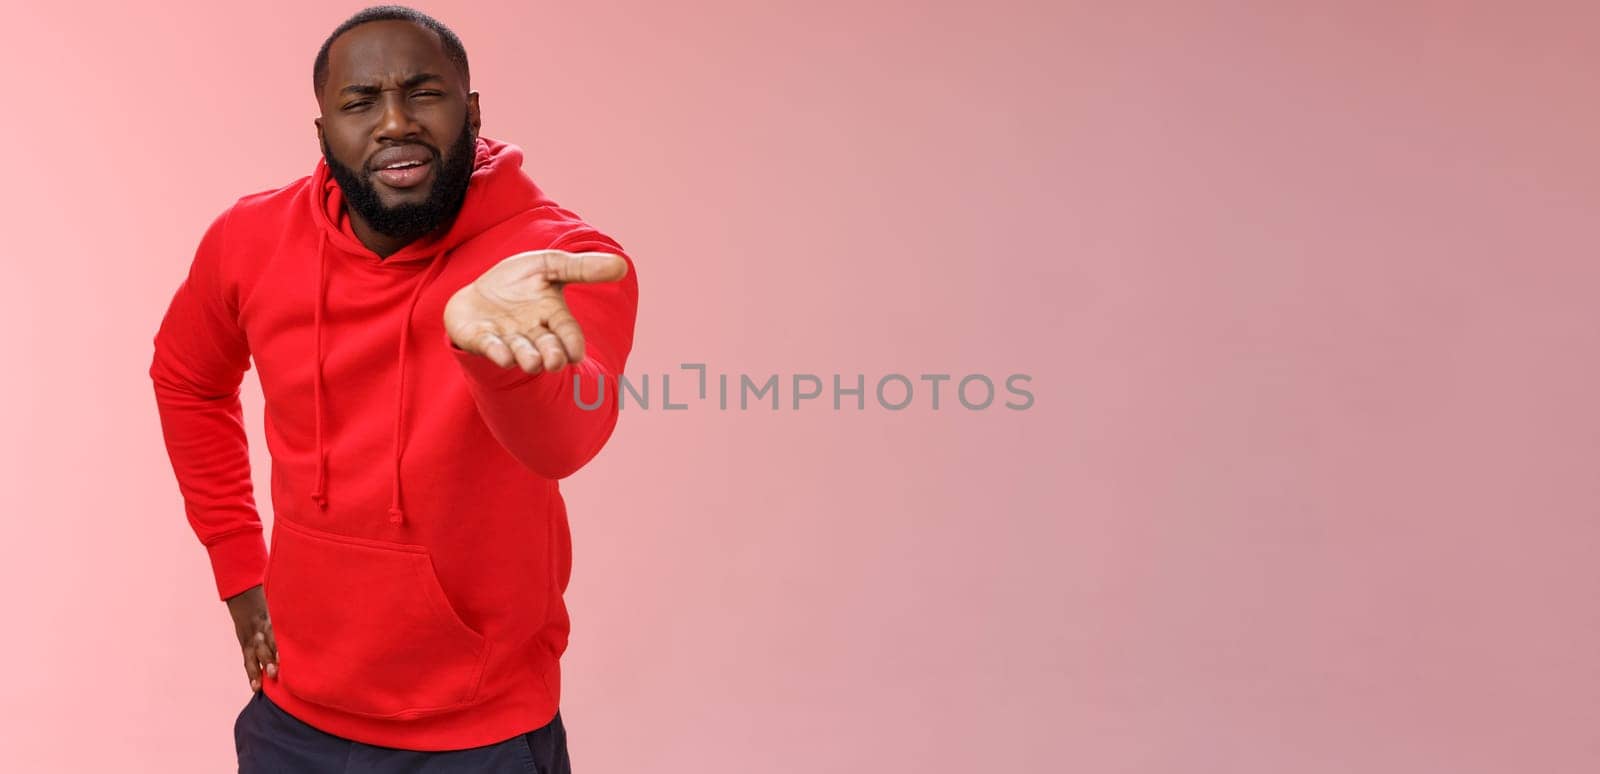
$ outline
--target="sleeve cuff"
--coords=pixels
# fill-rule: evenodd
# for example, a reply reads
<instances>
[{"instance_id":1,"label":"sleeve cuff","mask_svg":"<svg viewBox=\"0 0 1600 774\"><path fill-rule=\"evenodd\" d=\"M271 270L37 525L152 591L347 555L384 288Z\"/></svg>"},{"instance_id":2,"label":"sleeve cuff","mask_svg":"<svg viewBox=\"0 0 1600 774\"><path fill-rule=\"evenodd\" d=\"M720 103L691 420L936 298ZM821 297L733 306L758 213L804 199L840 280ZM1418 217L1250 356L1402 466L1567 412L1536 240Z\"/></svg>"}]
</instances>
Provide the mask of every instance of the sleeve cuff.
<instances>
[{"instance_id":1,"label":"sleeve cuff","mask_svg":"<svg viewBox=\"0 0 1600 774\"><path fill-rule=\"evenodd\" d=\"M254 529L230 534L215 542L206 546L210 559L220 599L226 600L263 582L268 558L267 549L260 529Z\"/></svg>"}]
</instances>

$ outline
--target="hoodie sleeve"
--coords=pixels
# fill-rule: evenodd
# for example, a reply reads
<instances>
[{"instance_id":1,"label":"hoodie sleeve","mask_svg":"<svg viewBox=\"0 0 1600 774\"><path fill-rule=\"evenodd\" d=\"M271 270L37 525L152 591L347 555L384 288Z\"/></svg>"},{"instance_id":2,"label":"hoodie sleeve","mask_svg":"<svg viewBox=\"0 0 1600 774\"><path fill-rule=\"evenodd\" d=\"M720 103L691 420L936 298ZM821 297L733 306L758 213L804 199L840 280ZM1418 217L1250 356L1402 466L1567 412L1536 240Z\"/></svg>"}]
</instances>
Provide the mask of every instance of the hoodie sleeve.
<instances>
[{"instance_id":1,"label":"hoodie sleeve","mask_svg":"<svg viewBox=\"0 0 1600 774\"><path fill-rule=\"evenodd\" d=\"M222 273L226 224L231 209L215 219L202 238L184 282L176 289L154 340L154 353L150 369L164 441L191 527L208 552L220 598L226 599L263 582L267 553L252 492L251 473L238 387L250 365L248 345L237 322L236 299Z\"/></svg>"},{"instance_id":2,"label":"hoodie sleeve","mask_svg":"<svg viewBox=\"0 0 1600 774\"><path fill-rule=\"evenodd\" d=\"M552 479L566 478L593 458L613 433L619 414L619 380L631 351L638 300L638 284L633 261L615 241L586 226L557 240L546 248L575 252L598 251L621 255L628 263L628 274L618 282L564 285L563 297L585 335L585 358L554 373L527 374L515 366L502 368L489 359L456 347L445 332L443 340L463 370L482 419L504 447L535 474ZM576 379L583 405L573 396Z\"/></svg>"}]
</instances>

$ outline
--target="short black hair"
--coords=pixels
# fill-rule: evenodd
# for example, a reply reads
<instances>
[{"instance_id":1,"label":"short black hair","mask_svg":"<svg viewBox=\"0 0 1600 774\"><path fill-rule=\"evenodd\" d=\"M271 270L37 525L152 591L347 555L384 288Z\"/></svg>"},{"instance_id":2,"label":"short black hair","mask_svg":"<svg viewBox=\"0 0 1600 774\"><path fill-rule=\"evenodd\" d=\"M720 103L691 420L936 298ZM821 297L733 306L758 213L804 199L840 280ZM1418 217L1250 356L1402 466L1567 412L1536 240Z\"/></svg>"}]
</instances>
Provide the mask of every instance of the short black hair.
<instances>
[{"instance_id":1,"label":"short black hair","mask_svg":"<svg viewBox=\"0 0 1600 774\"><path fill-rule=\"evenodd\" d=\"M440 39L443 50L447 57L458 69L466 86L470 89L470 81L467 54L459 37L441 22L422 12L408 7L396 5L382 5L369 7L358 12L339 25L326 39L317 53L313 69L313 84L315 93L319 99L326 84L328 73L328 54L332 44L342 34L359 25L371 22L395 20L411 22L434 32Z\"/></svg>"}]
</instances>

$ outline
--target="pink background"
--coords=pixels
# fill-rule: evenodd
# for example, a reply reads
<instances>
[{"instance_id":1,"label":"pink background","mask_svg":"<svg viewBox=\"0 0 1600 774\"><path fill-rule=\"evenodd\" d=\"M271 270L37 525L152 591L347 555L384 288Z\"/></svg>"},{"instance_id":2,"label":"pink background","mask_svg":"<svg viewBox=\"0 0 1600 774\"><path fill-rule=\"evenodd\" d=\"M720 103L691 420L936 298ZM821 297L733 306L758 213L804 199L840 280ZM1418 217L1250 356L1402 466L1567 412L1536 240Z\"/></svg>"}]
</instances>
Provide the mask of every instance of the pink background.
<instances>
[{"instance_id":1,"label":"pink background","mask_svg":"<svg viewBox=\"0 0 1600 774\"><path fill-rule=\"evenodd\" d=\"M1391 2L1299 3L452 3L425 5L465 38L489 136L522 144L535 181L631 249L643 280L634 376L705 361L714 373L1032 374L1033 410L967 412L945 394L941 409L829 411L826 399L799 411L631 411L599 459L567 482L576 550L563 710L578 771L613 772L1575 773L1600 771L1600 458L1596 214L1600 201L1600 72L1593 4ZM317 158L308 68L324 35L359 5L302 1L274 5L25 3L7 8L4 218L9 275L0 286L0 322L11 335L3 383L0 770L216 772L233 768L232 722L249 695L232 631L178 499L145 373L155 328L207 222L237 197L308 174ZM259 389L252 373L245 385L259 494L266 492Z\"/></svg>"}]
</instances>

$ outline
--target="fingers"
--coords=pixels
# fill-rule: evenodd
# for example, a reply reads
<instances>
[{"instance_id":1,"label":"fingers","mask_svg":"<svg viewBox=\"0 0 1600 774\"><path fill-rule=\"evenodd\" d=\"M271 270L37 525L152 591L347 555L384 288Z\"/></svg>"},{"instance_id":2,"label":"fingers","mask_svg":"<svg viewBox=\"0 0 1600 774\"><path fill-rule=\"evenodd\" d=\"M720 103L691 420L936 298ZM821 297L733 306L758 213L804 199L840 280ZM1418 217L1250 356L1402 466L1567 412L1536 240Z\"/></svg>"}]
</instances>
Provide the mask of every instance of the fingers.
<instances>
[{"instance_id":1,"label":"fingers","mask_svg":"<svg viewBox=\"0 0 1600 774\"><path fill-rule=\"evenodd\" d=\"M538 373L544 370L557 370L565 364L564 354L561 358L552 357L550 341L554 339L542 325L526 334L514 332L501 334L488 329L469 341L470 346L463 348L488 358L502 368L516 366L528 373ZM560 345L554 344L558 354Z\"/></svg>"},{"instance_id":2,"label":"fingers","mask_svg":"<svg viewBox=\"0 0 1600 774\"><path fill-rule=\"evenodd\" d=\"M278 656L274 633L267 607L263 587L259 585L226 599L228 609L240 647L248 682L253 691L259 691L265 679L276 679L278 672Z\"/></svg>"},{"instance_id":3,"label":"fingers","mask_svg":"<svg viewBox=\"0 0 1600 774\"><path fill-rule=\"evenodd\" d=\"M533 327L527 331L507 334L499 338L509 341L510 350L515 354L517 365L525 372L535 374L545 371L558 371L568 363L568 356L560 339L547 328L541 325Z\"/></svg>"},{"instance_id":4,"label":"fingers","mask_svg":"<svg viewBox=\"0 0 1600 774\"><path fill-rule=\"evenodd\" d=\"M252 690L260 690L263 678L274 679L278 676L275 642L265 631L257 631L244 649L246 670L249 677Z\"/></svg>"},{"instance_id":5,"label":"fingers","mask_svg":"<svg viewBox=\"0 0 1600 774\"><path fill-rule=\"evenodd\" d=\"M278 669L278 654L275 641L275 637L269 620L263 622L263 626L256 636L259 643L258 649L264 654L265 673L268 678L276 678Z\"/></svg>"},{"instance_id":6,"label":"fingers","mask_svg":"<svg viewBox=\"0 0 1600 774\"><path fill-rule=\"evenodd\" d=\"M533 343L542 357L544 371L557 371L566 365L567 361L566 354L560 341L550 330L541 326L534 331Z\"/></svg>"},{"instance_id":7,"label":"fingers","mask_svg":"<svg viewBox=\"0 0 1600 774\"><path fill-rule=\"evenodd\" d=\"M584 338L581 327L564 304L549 316L547 327L559 341L568 362L577 363L583 359L585 348Z\"/></svg>"},{"instance_id":8,"label":"fingers","mask_svg":"<svg viewBox=\"0 0 1600 774\"><path fill-rule=\"evenodd\" d=\"M254 648L255 656L258 660L266 677L275 677L277 670L276 658L266 641L264 633L258 631Z\"/></svg>"},{"instance_id":9,"label":"fingers","mask_svg":"<svg viewBox=\"0 0 1600 774\"><path fill-rule=\"evenodd\" d=\"M522 308L491 312L461 327L461 332L451 336L460 348L487 358L503 369L515 365L526 373L554 372L584 359L586 351L585 339L581 326L564 302L558 289L551 288L546 296Z\"/></svg>"},{"instance_id":10,"label":"fingers","mask_svg":"<svg viewBox=\"0 0 1600 774\"><path fill-rule=\"evenodd\" d=\"M530 251L539 257L542 263L541 269L547 281L565 283L592 283L617 281L626 276L628 269L626 260L622 256L603 252L582 252L572 253L559 250Z\"/></svg>"},{"instance_id":11,"label":"fingers","mask_svg":"<svg viewBox=\"0 0 1600 774\"><path fill-rule=\"evenodd\" d=\"M543 369L543 357L529 338L519 333L513 333L506 337L510 343L510 347L515 355L516 363L522 370L528 373L537 373Z\"/></svg>"},{"instance_id":12,"label":"fingers","mask_svg":"<svg viewBox=\"0 0 1600 774\"><path fill-rule=\"evenodd\" d=\"M264 632L265 634L265 640L270 652L274 666L273 671L275 677L276 665L278 659L278 652L275 639L275 633L271 624L270 620L265 622Z\"/></svg>"},{"instance_id":13,"label":"fingers","mask_svg":"<svg viewBox=\"0 0 1600 774\"><path fill-rule=\"evenodd\" d=\"M256 691L260 689L260 682L261 671L260 662L253 646L246 645L243 650L244 663L251 690Z\"/></svg>"},{"instance_id":14,"label":"fingers","mask_svg":"<svg viewBox=\"0 0 1600 774\"><path fill-rule=\"evenodd\" d=\"M470 346L466 348L488 358L502 368L509 367L517 362L517 357L511 346L505 341L493 330L485 330L469 340Z\"/></svg>"}]
</instances>

